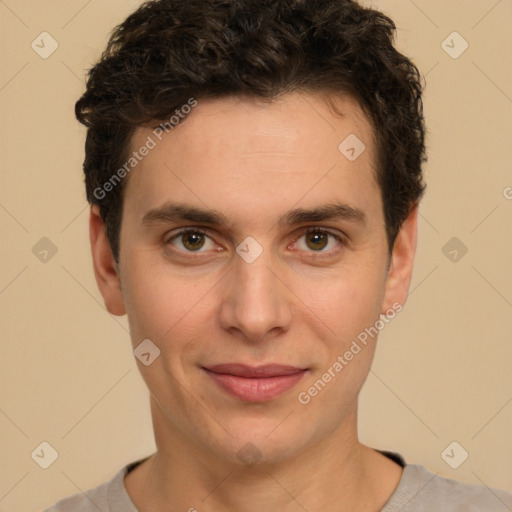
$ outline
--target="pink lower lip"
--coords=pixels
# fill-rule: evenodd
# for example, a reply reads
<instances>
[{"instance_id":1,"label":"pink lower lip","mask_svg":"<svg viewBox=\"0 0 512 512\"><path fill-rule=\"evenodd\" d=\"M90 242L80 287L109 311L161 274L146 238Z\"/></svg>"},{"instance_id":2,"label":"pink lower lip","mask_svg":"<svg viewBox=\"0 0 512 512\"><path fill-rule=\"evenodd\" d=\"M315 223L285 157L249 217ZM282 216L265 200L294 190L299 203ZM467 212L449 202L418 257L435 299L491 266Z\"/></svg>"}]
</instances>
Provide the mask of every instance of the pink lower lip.
<instances>
[{"instance_id":1,"label":"pink lower lip","mask_svg":"<svg viewBox=\"0 0 512 512\"><path fill-rule=\"evenodd\" d=\"M307 370L303 370L293 374L278 376L253 378L243 377L227 374L216 373L209 370L205 369L208 375L223 389L237 398L245 401L258 402L268 401L280 395L298 383L302 378Z\"/></svg>"}]
</instances>

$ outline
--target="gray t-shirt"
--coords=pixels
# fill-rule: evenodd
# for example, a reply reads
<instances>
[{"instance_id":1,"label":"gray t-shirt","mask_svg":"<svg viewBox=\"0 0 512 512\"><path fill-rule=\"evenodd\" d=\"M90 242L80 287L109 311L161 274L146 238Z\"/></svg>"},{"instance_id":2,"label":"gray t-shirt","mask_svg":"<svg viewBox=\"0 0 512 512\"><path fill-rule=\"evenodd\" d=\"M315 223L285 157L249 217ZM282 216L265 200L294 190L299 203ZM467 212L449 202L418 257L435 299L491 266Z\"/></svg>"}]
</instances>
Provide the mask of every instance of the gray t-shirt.
<instances>
[{"instance_id":1,"label":"gray t-shirt","mask_svg":"<svg viewBox=\"0 0 512 512\"><path fill-rule=\"evenodd\" d=\"M420 465L406 464L402 456L391 452L381 452L403 466L403 472L399 484L381 512L512 512L512 495L507 492L484 486L462 483L454 480L436 476ZM109 481L91 490L62 499L43 512L139 512L128 495L124 484L124 476L132 469L146 459L141 459L124 467Z\"/></svg>"}]
</instances>

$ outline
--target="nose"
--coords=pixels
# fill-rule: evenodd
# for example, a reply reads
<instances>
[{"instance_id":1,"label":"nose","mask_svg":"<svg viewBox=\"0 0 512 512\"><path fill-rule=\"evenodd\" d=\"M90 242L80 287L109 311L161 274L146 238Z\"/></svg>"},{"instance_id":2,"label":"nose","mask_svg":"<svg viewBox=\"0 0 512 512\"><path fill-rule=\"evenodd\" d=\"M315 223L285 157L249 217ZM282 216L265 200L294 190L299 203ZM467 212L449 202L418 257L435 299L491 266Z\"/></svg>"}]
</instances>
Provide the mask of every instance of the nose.
<instances>
[{"instance_id":1,"label":"nose","mask_svg":"<svg viewBox=\"0 0 512 512\"><path fill-rule=\"evenodd\" d=\"M276 336L289 330L294 311L293 294L286 285L282 269L273 264L271 256L264 251L254 262L248 263L241 258L237 258L225 284L224 295L220 309L220 320L222 328L251 342L260 342L270 336Z\"/></svg>"}]
</instances>

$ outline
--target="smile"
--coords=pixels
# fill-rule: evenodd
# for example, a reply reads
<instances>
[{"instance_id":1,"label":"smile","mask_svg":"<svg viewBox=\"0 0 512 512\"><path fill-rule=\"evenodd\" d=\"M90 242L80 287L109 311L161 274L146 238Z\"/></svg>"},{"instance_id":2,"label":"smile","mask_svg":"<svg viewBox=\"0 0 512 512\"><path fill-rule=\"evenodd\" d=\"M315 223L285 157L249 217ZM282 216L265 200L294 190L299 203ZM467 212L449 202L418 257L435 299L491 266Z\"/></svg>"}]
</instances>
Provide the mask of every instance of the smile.
<instances>
[{"instance_id":1,"label":"smile","mask_svg":"<svg viewBox=\"0 0 512 512\"><path fill-rule=\"evenodd\" d=\"M207 368L203 368L211 379L224 391L238 399L250 402L262 402L270 400L282 394L297 384L303 377L308 370L289 366L275 365L268 365L260 367L252 367L244 365L234 364L226 364Z\"/></svg>"}]
</instances>

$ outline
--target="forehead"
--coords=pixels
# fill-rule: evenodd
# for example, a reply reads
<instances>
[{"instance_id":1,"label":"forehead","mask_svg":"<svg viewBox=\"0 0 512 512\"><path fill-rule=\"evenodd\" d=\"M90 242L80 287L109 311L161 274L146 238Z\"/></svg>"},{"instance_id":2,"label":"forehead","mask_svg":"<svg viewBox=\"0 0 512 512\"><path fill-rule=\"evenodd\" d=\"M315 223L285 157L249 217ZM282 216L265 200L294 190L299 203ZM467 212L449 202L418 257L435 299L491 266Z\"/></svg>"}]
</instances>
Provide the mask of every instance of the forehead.
<instances>
[{"instance_id":1,"label":"forehead","mask_svg":"<svg viewBox=\"0 0 512 512\"><path fill-rule=\"evenodd\" d=\"M192 110L189 106L181 116L171 116L172 123L163 134L160 129L157 134L152 128L138 127L129 145L135 150L149 134L158 139L172 133L176 145L187 138L187 144L199 150L203 155L222 146L240 149L246 151L285 152L290 149L296 154L298 149L296 145L297 140L308 143L303 149L330 144L337 146L336 142L350 130L359 133L365 140L367 150L373 151L373 131L369 122L357 101L348 95L344 96L329 94L294 92L269 101L247 96L232 96L216 99L200 99ZM193 135L203 135L200 139Z\"/></svg>"},{"instance_id":2,"label":"forehead","mask_svg":"<svg viewBox=\"0 0 512 512\"><path fill-rule=\"evenodd\" d=\"M146 210L170 199L193 202L218 208L221 204L229 209L258 203L260 208L276 207L276 197L290 205L302 201L304 206L343 199L335 195L338 190L349 196L360 196L362 203L379 193L374 170L374 144L372 127L356 101L348 97L328 97L317 94L292 93L271 102L241 97L202 100L181 120L165 133L156 135L153 127L138 127L131 141L130 151L136 151L151 139L153 147L129 176L124 200L135 199L140 216ZM232 204L224 200L229 196Z\"/></svg>"}]
</instances>

